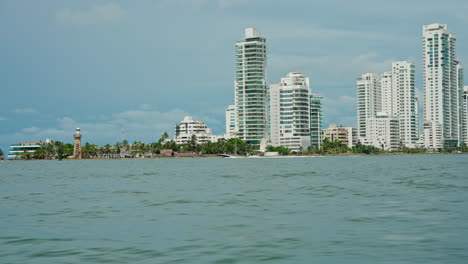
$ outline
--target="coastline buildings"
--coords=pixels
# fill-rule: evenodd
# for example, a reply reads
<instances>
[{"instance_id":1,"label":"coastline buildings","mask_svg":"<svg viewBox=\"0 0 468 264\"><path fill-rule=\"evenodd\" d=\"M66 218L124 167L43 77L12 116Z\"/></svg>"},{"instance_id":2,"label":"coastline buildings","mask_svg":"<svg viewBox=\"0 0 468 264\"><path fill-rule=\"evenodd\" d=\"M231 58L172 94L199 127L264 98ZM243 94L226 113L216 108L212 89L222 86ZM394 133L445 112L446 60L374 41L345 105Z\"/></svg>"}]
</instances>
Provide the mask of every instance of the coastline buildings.
<instances>
[{"instance_id":1,"label":"coastline buildings","mask_svg":"<svg viewBox=\"0 0 468 264\"><path fill-rule=\"evenodd\" d=\"M461 70L461 66L456 59L456 36L448 31L447 25L443 24L432 24L423 26L423 75L424 97L424 116L423 135L422 139L426 148L431 149L453 148L460 145L461 139L460 135L462 134L460 130L461 117L460 112L462 88L459 82L459 77Z\"/></svg>"},{"instance_id":2,"label":"coastline buildings","mask_svg":"<svg viewBox=\"0 0 468 264\"><path fill-rule=\"evenodd\" d=\"M249 144L260 145L260 142L266 138L267 134L267 100L266 69L267 62L266 57L267 51L266 38L262 37L258 29L248 27L245 31L245 39L235 44L236 54L235 100L237 137L245 141Z\"/></svg>"},{"instance_id":3,"label":"coastline buildings","mask_svg":"<svg viewBox=\"0 0 468 264\"><path fill-rule=\"evenodd\" d=\"M226 137L227 137L231 138L236 136L237 135L236 118L236 106L234 105L229 105L227 109L226 110L226 117L225 115L226 125L225 129L226 131Z\"/></svg>"},{"instance_id":4,"label":"coastline buildings","mask_svg":"<svg viewBox=\"0 0 468 264\"><path fill-rule=\"evenodd\" d=\"M465 86L463 89L462 102L462 122L461 120L462 128L462 132L463 144L466 146L468 146L468 86Z\"/></svg>"},{"instance_id":5,"label":"coastline buildings","mask_svg":"<svg viewBox=\"0 0 468 264\"><path fill-rule=\"evenodd\" d=\"M346 147L351 148L353 147L357 144L358 140L358 133L357 128L351 127L344 127L341 125L337 127L336 124L330 124L328 128L322 129L322 138L323 140L327 139L332 142L336 140L339 140L342 144L348 146Z\"/></svg>"},{"instance_id":6,"label":"coastline buildings","mask_svg":"<svg viewBox=\"0 0 468 264\"><path fill-rule=\"evenodd\" d=\"M371 118L376 116L377 112L381 112L382 107L381 102L381 96L382 92L381 87L381 80L379 75L374 73L366 73L360 78L356 81L357 89L357 107L358 129L358 134L359 138L366 138L366 127L367 119Z\"/></svg>"},{"instance_id":7,"label":"coastline buildings","mask_svg":"<svg viewBox=\"0 0 468 264\"><path fill-rule=\"evenodd\" d=\"M301 73L293 72L288 74L285 78L282 78L280 83L274 83L270 85L269 96L269 120L268 124L269 130L269 140L272 146L282 146L294 151L305 150L312 146L317 148L320 144L321 110L321 97L311 94L310 81Z\"/></svg>"},{"instance_id":8,"label":"coastline buildings","mask_svg":"<svg viewBox=\"0 0 468 264\"><path fill-rule=\"evenodd\" d=\"M389 151L396 150L400 147L400 130L399 117L393 117L384 112L380 112L374 117L367 119L366 128L366 136L363 140L362 145L370 145L380 149Z\"/></svg>"},{"instance_id":9,"label":"coastline buildings","mask_svg":"<svg viewBox=\"0 0 468 264\"><path fill-rule=\"evenodd\" d=\"M203 144L209 142L213 142L217 140L217 137L212 135L211 129L207 127L207 125L202 121L194 121L191 116L185 116L183 120L178 124L176 125L175 134L175 139L176 144L187 144L191 141L193 136L196 136L196 144Z\"/></svg>"},{"instance_id":10,"label":"coastline buildings","mask_svg":"<svg viewBox=\"0 0 468 264\"><path fill-rule=\"evenodd\" d=\"M387 150L394 149L396 145L400 147L415 148L419 138L418 105L415 87L415 64L405 61L392 62L392 70L379 76L374 73L366 73L356 82L357 86L358 100L357 110L358 122L358 136L362 144L367 145L372 145L381 149L383 145ZM398 134L396 137L397 144L395 143L395 130L394 132L395 119L398 119Z\"/></svg>"},{"instance_id":11,"label":"coastline buildings","mask_svg":"<svg viewBox=\"0 0 468 264\"><path fill-rule=\"evenodd\" d=\"M385 107L381 110L389 115L389 116L398 117L399 121L399 140L402 147L415 148L418 140L419 140L419 126L418 103L415 87L415 64L405 61L392 62L392 86L391 93L386 94L382 97L383 105L390 106L389 108Z\"/></svg>"},{"instance_id":12,"label":"coastline buildings","mask_svg":"<svg viewBox=\"0 0 468 264\"><path fill-rule=\"evenodd\" d=\"M38 149L43 146L50 142L50 140L46 140L46 142L23 142L16 144L10 146L10 149L7 158L10 159L20 159L22 154L26 152L28 152L30 156L31 155Z\"/></svg>"}]
</instances>

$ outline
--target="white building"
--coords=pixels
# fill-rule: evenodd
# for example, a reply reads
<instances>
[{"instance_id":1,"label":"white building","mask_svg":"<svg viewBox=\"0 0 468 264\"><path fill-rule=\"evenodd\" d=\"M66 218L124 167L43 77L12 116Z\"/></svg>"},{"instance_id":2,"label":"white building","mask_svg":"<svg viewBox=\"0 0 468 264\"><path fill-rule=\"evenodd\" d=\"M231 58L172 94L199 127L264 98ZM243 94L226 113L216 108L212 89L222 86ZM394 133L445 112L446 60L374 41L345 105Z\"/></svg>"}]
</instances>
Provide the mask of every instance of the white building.
<instances>
[{"instance_id":1,"label":"white building","mask_svg":"<svg viewBox=\"0 0 468 264\"><path fill-rule=\"evenodd\" d=\"M438 149L439 148L450 148L455 147L459 144L460 134L459 126L461 121L460 114L461 87L458 84L458 76L456 56L456 36L448 31L447 25L441 24L423 25L423 74L424 96L424 112L423 139L426 148Z\"/></svg>"},{"instance_id":2,"label":"white building","mask_svg":"<svg viewBox=\"0 0 468 264\"><path fill-rule=\"evenodd\" d=\"M392 113L396 112L397 106L396 98L397 100L397 98L395 90L393 86L393 83L392 72L385 72L385 73L381 75L381 90L382 106L381 111L384 112L388 113Z\"/></svg>"},{"instance_id":3,"label":"white building","mask_svg":"<svg viewBox=\"0 0 468 264\"><path fill-rule=\"evenodd\" d=\"M237 136L236 119L236 106L234 105L229 105L227 109L226 110L226 117L225 115L226 121L226 126L225 128L226 132L226 137L232 138L233 137Z\"/></svg>"},{"instance_id":4,"label":"white building","mask_svg":"<svg viewBox=\"0 0 468 264\"><path fill-rule=\"evenodd\" d=\"M217 141L217 136L212 135L212 132L203 121L194 121L191 116L186 116L180 123L176 125L176 129L175 140L176 144L187 144L191 141L193 136L197 137L196 138L197 144L203 144L209 142L213 142Z\"/></svg>"},{"instance_id":5,"label":"white building","mask_svg":"<svg viewBox=\"0 0 468 264\"><path fill-rule=\"evenodd\" d=\"M412 148L416 147L419 139L418 106L417 97L415 89L415 65L406 61L398 61L392 63L392 68L391 72L386 72L379 77L377 74L368 73L363 75L357 82L358 98L358 129L359 137L362 143L372 141L367 133L367 119L376 117L379 112L383 113L390 117L399 119L399 142L401 147L405 147Z\"/></svg>"},{"instance_id":6,"label":"white building","mask_svg":"<svg viewBox=\"0 0 468 264\"><path fill-rule=\"evenodd\" d=\"M462 103L462 122L461 120L462 128L462 132L463 142L467 147L468 145L468 86L465 86L463 90Z\"/></svg>"},{"instance_id":7,"label":"white building","mask_svg":"<svg viewBox=\"0 0 468 264\"><path fill-rule=\"evenodd\" d=\"M389 151L398 149L400 146L399 117L391 117L386 113L380 112L374 117L367 119L366 128L366 137L361 140L363 140L362 144L367 145L371 145L378 148Z\"/></svg>"},{"instance_id":8,"label":"white building","mask_svg":"<svg viewBox=\"0 0 468 264\"><path fill-rule=\"evenodd\" d=\"M381 111L388 113L390 116L399 117L400 133L400 141L403 146L410 148L416 147L416 144L419 139L419 126L418 103L415 87L415 64L405 61L392 62L392 88L391 99L383 95L382 99L384 106L386 101L390 101L392 106L391 108L385 108Z\"/></svg>"},{"instance_id":9,"label":"white building","mask_svg":"<svg viewBox=\"0 0 468 264\"><path fill-rule=\"evenodd\" d=\"M311 94L310 83L309 78L307 78L301 73L294 73L288 73L287 77L281 79L280 83L270 85L269 98L269 139L272 146L282 146L294 151L306 150L310 146L318 146L319 143L312 144L313 141L318 141L314 132L320 133L321 130L316 131L316 126L320 129L321 123L321 106L321 98ZM316 105L317 99L319 108L317 112ZM318 139L321 139L319 134Z\"/></svg>"},{"instance_id":10,"label":"white building","mask_svg":"<svg viewBox=\"0 0 468 264\"><path fill-rule=\"evenodd\" d=\"M374 73L366 73L360 78L356 81L357 87L357 106L358 128L358 136L361 138L365 138L367 129L366 128L367 119L371 118L376 116L377 112L381 112L382 107L381 94L382 94L380 76Z\"/></svg>"},{"instance_id":11,"label":"white building","mask_svg":"<svg viewBox=\"0 0 468 264\"><path fill-rule=\"evenodd\" d=\"M260 145L261 140L267 138L267 88L266 81L267 49L266 40L257 29L251 28L245 29L245 38L240 42L236 43L236 69L235 90L236 120L237 137L245 141L249 144Z\"/></svg>"}]
</instances>

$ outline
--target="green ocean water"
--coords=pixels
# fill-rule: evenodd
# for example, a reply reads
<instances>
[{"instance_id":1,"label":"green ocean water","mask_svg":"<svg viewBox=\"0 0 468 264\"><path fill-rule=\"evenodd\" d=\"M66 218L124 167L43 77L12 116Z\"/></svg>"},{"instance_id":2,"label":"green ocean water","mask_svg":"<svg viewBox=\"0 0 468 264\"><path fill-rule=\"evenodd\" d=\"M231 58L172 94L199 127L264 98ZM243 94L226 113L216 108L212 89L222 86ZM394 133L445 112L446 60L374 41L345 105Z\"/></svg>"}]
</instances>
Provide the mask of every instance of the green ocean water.
<instances>
[{"instance_id":1,"label":"green ocean water","mask_svg":"<svg viewBox=\"0 0 468 264\"><path fill-rule=\"evenodd\" d=\"M0 263L311 263L468 263L468 155L399 155L395 156L373 156L231 159L212 158L200 159L167 159L0 162Z\"/></svg>"}]
</instances>

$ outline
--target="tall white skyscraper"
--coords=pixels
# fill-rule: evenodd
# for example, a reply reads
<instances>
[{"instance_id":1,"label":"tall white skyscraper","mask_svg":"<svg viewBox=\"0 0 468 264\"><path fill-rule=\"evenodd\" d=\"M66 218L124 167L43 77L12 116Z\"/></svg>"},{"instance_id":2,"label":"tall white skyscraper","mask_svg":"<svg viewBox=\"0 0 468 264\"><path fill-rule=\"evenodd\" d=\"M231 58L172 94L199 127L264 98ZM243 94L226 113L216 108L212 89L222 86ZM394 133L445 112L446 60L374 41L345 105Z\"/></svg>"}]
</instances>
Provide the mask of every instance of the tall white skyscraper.
<instances>
[{"instance_id":1,"label":"tall white skyscraper","mask_svg":"<svg viewBox=\"0 0 468 264\"><path fill-rule=\"evenodd\" d=\"M251 28L245 29L245 38L240 42L236 43L236 68L235 91L236 121L237 137L247 142L248 144L259 145L261 141L267 137L267 96L266 73L267 57L266 59L267 49L266 40L257 29Z\"/></svg>"},{"instance_id":2,"label":"tall white skyscraper","mask_svg":"<svg viewBox=\"0 0 468 264\"><path fill-rule=\"evenodd\" d=\"M461 93L458 81L458 76L456 54L456 36L448 31L447 25L441 24L423 25L423 75L424 97L424 115L423 136L425 147L431 149L450 148L455 147L459 144L460 136L460 107Z\"/></svg>"},{"instance_id":3,"label":"tall white skyscraper","mask_svg":"<svg viewBox=\"0 0 468 264\"><path fill-rule=\"evenodd\" d=\"M400 142L403 146L412 148L416 146L416 144L419 139L419 124L418 105L418 101L415 89L415 64L405 61L392 62L392 98L390 99L384 97L382 98L383 102L387 100L392 101L393 106L390 112L386 112L391 116L399 117L400 135Z\"/></svg>"},{"instance_id":4,"label":"tall white skyscraper","mask_svg":"<svg viewBox=\"0 0 468 264\"><path fill-rule=\"evenodd\" d=\"M283 146L294 151L305 150L311 145L311 124L310 120L311 94L309 79L300 73L289 73L286 78L282 78L280 83L270 85L269 97L270 105L270 116L269 120L270 128L270 141L273 146Z\"/></svg>"},{"instance_id":5,"label":"tall white skyscraper","mask_svg":"<svg viewBox=\"0 0 468 264\"><path fill-rule=\"evenodd\" d=\"M309 78L305 77L302 73L293 72L288 74L285 78L282 78L280 83L274 83L270 85L269 96L269 143L274 146L282 146L295 151L305 150L309 147L319 147L321 142L322 112L322 97L311 93L310 83Z\"/></svg>"},{"instance_id":6,"label":"tall white skyscraper","mask_svg":"<svg viewBox=\"0 0 468 264\"><path fill-rule=\"evenodd\" d=\"M357 87L357 106L358 128L358 137L362 138L366 138L366 119L376 116L377 112L381 112L382 108L381 96L382 92L381 88L380 75L373 73L366 73L360 78L356 81Z\"/></svg>"},{"instance_id":7,"label":"tall white skyscraper","mask_svg":"<svg viewBox=\"0 0 468 264\"><path fill-rule=\"evenodd\" d=\"M385 143L386 148L391 149L395 149L395 139L399 146L405 147L414 148L419 138L418 111L418 105L415 87L415 65L406 61L398 61L392 63L392 70L381 75L380 77L376 74L369 73L365 74L357 81L358 99L358 111L359 135L361 143L369 144L378 146L377 142L383 142L382 138L392 139L391 143ZM378 132L375 127L381 124L392 124L392 130L382 130ZM370 128L369 118L376 118L378 115L378 119L372 120L374 128ZM395 124L399 125L396 138L394 128ZM372 135L368 135L369 131L371 131ZM392 134L383 135L388 132ZM379 139L372 137L379 136ZM396 118L397 123L393 122Z\"/></svg>"},{"instance_id":8,"label":"tall white skyscraper","mask_svg":"<svg viewBox=\"0 0 468 264\"><path fill-rule=\"evenodd\" d=\"M382 101L382 112L384 112L390 115L394 115L396 111L397 107L396 97L396 93L394 89L393 84L392 72L385 72L385 73L381 75L381 83L382 95L381 93Z\"/></svg>"}]
</instances>

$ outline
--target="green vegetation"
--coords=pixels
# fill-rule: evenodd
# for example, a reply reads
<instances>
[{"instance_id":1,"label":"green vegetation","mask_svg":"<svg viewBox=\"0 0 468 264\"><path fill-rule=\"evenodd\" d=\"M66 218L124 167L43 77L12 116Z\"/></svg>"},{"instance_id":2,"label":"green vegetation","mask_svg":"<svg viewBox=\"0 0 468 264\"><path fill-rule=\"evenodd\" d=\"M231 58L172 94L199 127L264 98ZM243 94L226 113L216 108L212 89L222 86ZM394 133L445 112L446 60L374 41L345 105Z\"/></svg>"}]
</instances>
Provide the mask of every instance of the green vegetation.
<instances>
[{"instance_id":1,"label":"green vegetation","mask_svg":"<svg viewBox=\"0 0 468 264\"><path fill-rule=\"evenodd\" d=\"M3 152L1 148L0 149L0 156L3 156Z\"/></svg>"},{"instance_id":2,"label":"green vegetation","mask_svg":"<svg viewBox=\"0 0 468 264\"><path fill-rule=\"evenodd\" d=\"M271 146L267 146L267 149L265 149L269 152L277 152L281 155L288 155L292 152L290 150L282 146L275 147Z\"/></svg>"},{"instance_id":3,"label":"green vegetation","mask_svg":"<svg viewBox=\"0 0 468 264\"><path fill-rule=\"evenodd\" d=\"M197 140L196 135L192 137L188 144L177 145L174 140L168 140L170 135L165 131L161 136L157 142L147 143L136 141L131 144L125 139L121 142L117 142L113 145L108 144L103 146L99 146L86 142L82 147L82 158L128 158L157 157L164 150L169 149L175 152L191 152L204 155L229 154L238 155L251 155L255 153L254 146L247 144L244 140L234 138L217 142L209 142L202 144L197 144ZM413 149L405 148L394 151L385 151L379 148L372 146L366 146L359 143L352 148L349 148L338 140L332 141L325 139L319 148L311 147L298 153L281 146L275 147L271 146L267 146L267 152L277 152L281 155L310 155L317 154L321 155L354 154L371 154L394 153L427 153L426 149L419 148ZM25 152L21 154L21 159L61 159L73 156L73 145L69 143L65 143L58 141L54 141L45 145L38 149L33 153ZM468 152L468 146L464 145L458 148L447 150L439 150L439 152ZM4 153L0 150L0 156Z\"/></svg>"}]
</instances>

